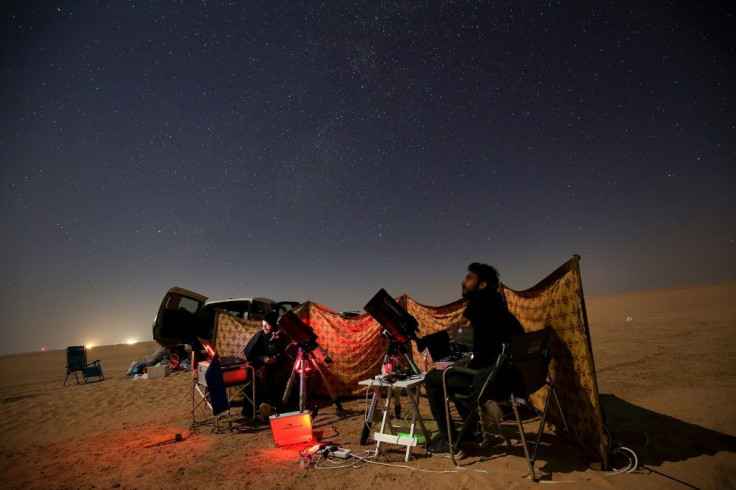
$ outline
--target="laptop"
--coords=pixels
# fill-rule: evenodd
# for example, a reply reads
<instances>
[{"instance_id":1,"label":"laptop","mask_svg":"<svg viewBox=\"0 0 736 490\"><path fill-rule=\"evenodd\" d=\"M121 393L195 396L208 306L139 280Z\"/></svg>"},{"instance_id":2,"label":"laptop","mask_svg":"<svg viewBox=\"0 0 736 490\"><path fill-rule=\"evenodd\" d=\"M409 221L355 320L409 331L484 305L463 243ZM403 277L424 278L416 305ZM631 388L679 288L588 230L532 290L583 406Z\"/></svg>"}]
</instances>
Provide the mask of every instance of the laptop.
<instances>
[{"instance_id":1,"label":"laptop","mask_svg":"<svg viewBox=\"0 0 736 490\"><path fill-rule=\"evenodd\" d=\"M451 357L452 353L450 345L451 338L446 330L445 330L431 334L426 335L421 338L422 343L425 345L429 352L433 361L437 362Z\"/></svg>"}]
</instances>

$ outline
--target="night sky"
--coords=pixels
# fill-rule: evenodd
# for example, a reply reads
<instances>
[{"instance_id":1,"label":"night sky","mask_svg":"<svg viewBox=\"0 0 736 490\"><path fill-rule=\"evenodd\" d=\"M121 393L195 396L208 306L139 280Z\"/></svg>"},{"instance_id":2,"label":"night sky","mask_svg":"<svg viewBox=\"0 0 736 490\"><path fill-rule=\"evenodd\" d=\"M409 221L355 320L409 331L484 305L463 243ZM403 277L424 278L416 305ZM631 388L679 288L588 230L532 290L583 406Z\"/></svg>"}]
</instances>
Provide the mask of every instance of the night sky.
<instances>
[{"instance_id":1,"label":"night sky","mask_svg":"<svg viewBox=\"0 0 736 490\"><path fill-rule=\"evenodd\" d=\"M736 27L733 2L653 1L532 2L528 1L282 2L244 0L231 2L4 1L1 8L0 237L0 354L151 339L151 324L164 294L173 285L195 290L211 298L265 296L278 300L315 301L335 310L360 310L381 286L395 296L405 292L424 305L442 305L460 298L460 282L470 261L488 262L499 269L502 281L513 289L528 289L575 254L580 254L586 296L736 280L736 103Z\"/></svg>"}]
</instances>

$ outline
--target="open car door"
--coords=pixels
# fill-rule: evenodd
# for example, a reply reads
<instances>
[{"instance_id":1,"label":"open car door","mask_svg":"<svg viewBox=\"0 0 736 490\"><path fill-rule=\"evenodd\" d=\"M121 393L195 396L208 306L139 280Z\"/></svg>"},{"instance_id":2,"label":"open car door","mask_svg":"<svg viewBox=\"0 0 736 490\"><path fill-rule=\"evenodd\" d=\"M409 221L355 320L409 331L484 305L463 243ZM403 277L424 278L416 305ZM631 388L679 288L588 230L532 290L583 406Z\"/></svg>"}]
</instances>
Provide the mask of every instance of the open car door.
<instances>
[{"instance_id":1,"label":"open car door","mask_svg":"<svg viewBox=\"0 0 736 490\"><path fill-rule=\"evenodd\" d=\"M161 345L167 347L173 347L179 344L185 344L196 345L198 336L210 340L211 339L213 325L208 325L200 313L207 299L205 296L179 287L173 287L166 294L160 306L153 324L153 338Z\"/></svg>"}]
</instances>

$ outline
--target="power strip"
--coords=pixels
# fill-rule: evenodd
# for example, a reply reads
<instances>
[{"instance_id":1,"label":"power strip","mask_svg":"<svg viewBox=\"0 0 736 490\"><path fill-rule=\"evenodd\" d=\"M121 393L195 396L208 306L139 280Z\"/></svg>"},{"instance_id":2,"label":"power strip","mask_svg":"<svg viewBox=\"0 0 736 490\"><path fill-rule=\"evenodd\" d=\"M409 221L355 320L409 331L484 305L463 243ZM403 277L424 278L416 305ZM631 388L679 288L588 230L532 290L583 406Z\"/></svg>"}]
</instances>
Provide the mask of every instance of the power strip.
<instances>
[{"instance_id":1,"label":"power strip","mask_svg":"<svg viewBox=\"0 0 736 490\"><path fill-rule=\"evenodd\" d=\"M337 458L345 459L349 458L351 454L351 450L346 448L339 448L335 450L330 452L330 455Z\"/></svg>"}]
</instances>

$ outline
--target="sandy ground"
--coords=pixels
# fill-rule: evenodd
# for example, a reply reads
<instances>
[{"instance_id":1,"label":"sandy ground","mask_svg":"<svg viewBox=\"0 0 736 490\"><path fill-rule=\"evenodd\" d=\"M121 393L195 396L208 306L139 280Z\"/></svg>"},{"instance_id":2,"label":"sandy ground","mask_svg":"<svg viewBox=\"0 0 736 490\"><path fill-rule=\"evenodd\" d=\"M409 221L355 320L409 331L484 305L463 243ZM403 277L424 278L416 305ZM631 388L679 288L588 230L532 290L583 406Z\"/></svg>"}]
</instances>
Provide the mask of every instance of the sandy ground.
<instances>
[{"instance_id":1,"label":"sandy ground","mask_svg":"<svg viewBox=\"0 0 736 490\"><path fill-rule=\"evenodd\" d=\"M358 445L367 400L362 398L344 402L347 414L339 417L331 404L321 409L315 421L315 430L326 442L346 447L369 459L335 463L322 459L302 470L299 453L307 445L275 448L269 425L253 425L244 431L212 433L209 427L192 425L190 374L182 373L161 379L131 381L123 376L132 361L141 359L154 350L154 342L93 348L89 358L101 360L107 379L98 383L62 386L65 372L65 352L53 351L0 357L3 416L0 420L0 483L3 488L241 488L276 488L365 489L377 486L384 488L528 488L552 482L569 487L622 488L736 488L736 418L733 406L736 383L736 283L700 287L586 298L599 385L609 428L615 439L636 452L640 467L629 474L590 469L559 437L544 438L553 445L541 447L537 467L541 483L531 482L521 448L480 450L460 462L459 471L447 459L428 456L421 447L413 448L411 461L404 463L402 451L393 445L372 459L374 446ZM170 439L181 433L183 441L152 447L145 445ZM431 420L425 399L421 401L421 413Z\"/></svg>"}]
</instances>

